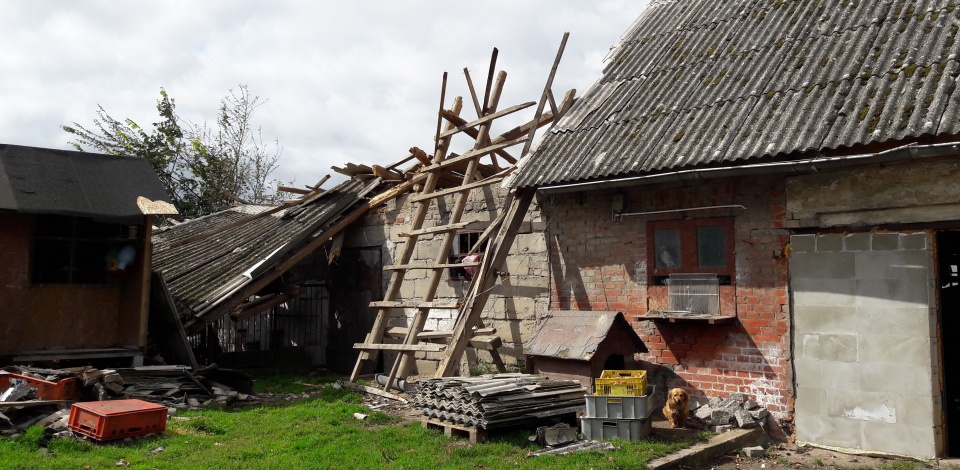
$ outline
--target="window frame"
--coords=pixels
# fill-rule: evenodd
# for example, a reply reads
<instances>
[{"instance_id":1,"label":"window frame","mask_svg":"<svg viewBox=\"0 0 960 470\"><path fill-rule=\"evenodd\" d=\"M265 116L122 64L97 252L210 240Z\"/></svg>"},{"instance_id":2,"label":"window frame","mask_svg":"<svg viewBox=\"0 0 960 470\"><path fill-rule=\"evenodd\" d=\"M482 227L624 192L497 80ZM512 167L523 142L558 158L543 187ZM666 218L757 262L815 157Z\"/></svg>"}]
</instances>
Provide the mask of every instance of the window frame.
<instances>
[{"instance_id":1,"label":"window frame","mask_svg":"<svg viewBox=\"0 0 960 470\"><path fill-rule=\"evenodd\" d=\"M734 217L715 217L713 218L703 218L651 221L647 223L647 244L648 278L650 285L660 285L659 281L673 273L713 273L719 276L729 276L729 284L735 284L735 258ZM722 267L699 267L698 228L707 226L720 226L725 228L726 240L726 265ZM679 231L681 265L675 268L657 267L655 235L656 230L675 229Z\"/></svg>"}]
</instances>

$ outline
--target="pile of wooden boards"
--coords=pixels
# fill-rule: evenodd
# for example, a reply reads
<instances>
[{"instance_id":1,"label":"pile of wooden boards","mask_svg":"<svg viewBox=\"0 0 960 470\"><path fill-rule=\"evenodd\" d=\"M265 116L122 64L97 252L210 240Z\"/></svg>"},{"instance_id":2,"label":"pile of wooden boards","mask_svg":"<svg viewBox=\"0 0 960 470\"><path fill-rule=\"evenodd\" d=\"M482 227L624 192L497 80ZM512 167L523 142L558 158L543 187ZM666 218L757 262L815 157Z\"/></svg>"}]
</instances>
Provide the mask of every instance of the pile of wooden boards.
<instances>
[{"instance_id":1,"label":"pile of wooden boards","mask_svg":"<svg viewBox=\"0 0 960 470\"><path fill-rule=\"evenodd\" d=\"M499 374L465 378L436 378L417 382L417 393L411 403L426 416L449 422L490 429L534 422L545 418L571 414L584 409L584 397L587 390L576 380L552 380L539 375L519 374Z\"/></svg>"}]
</instances>

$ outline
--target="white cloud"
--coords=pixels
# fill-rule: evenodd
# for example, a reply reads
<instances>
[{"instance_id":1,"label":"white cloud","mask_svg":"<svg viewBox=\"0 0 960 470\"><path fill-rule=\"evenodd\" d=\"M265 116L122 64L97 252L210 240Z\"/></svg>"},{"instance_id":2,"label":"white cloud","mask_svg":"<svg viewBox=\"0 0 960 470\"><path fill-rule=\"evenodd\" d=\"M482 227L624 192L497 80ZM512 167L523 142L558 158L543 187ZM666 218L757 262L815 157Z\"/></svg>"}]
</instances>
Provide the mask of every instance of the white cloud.
<instances>
[{"instance_id":1,"label":"white cloud","mask_svg":"<svg viewBox=\"0 0 960 470\"><path fill-rule=\"evenodd\" d=\"M68 149L69 136L58 127L75 121L89 126L99 103L115 118L132 118L145 127L157 119L154 106L162 86L175 98L179 114L193 122L214 121L219 99L240 83L267 101L254 117L267 139L277 138L283 148L279 177L311 184L329 172L330 166L346 163L386 163L402 158L413 145L432 151L442 72L449 71L448 104L454 95L465 96L465 117L474 115L461 69L468 67L478 92L482 93L491 50L499 47L498 69L508 72L501 107L538 99L564 30L571 34L553 89L559 95L573 87L580 93L601 74L603 57L643 8L643 3L620 1L431 2L423 1L308 2L304 1L195 1L81 2L62 0L31 2L0 0L0 143Z\"/></svg>"}]
</instances>

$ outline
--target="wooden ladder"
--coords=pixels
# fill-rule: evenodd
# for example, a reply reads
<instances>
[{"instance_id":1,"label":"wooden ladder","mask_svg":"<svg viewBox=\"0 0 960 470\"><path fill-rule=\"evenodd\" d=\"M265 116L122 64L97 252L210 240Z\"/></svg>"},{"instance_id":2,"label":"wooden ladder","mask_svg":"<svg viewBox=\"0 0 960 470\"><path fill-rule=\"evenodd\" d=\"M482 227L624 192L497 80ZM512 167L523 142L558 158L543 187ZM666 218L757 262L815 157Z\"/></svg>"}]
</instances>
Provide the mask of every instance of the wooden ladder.
<instances>
[{"instance_id":1,"label":"wooden ladder","mask_svg":"<svg viewBox=\"0 0 960 470\"><path fill-rule=\"evenodd\" d=\"M506 73L501 71L492 85L497 53L494 48L481 107L467 70L464 70L478 118L470 123L459 117L463 103L460 97L455 98L450 110L443 110L443 97L446 87L445 73L439 116L448 122L441 133L438 120L435 156L431 164L420 170L428 174L421 192L408 198L409 203L417 204L409 232L395 265L383 267L392 273L383 301L370 302L370 307L377 310L376 319L364 342L354 345L361 352L349 380L356 381L364 364L376 360L379 351L397 351L398 355L391 368L384 388L388 391L396 379L406 379L417 351L443 352L449 347L457 353L445 355L437 375L448 375L467 346L488 350L497 368L503 373L506 369L496 349L501 345L499 337L474 337L491 331L483 328L480 313L505 259L519 224L532 198L533 190L527 190L517 200L510 192L499 216L483 233L471 252L487 239L496 253L486 253L480 262L448 263L448 257L458 231L467 226L461 219L472 190L501 182L516 166L511 167L493 176L478 181L478 170L481 158L490 155L496 166L496 155L513 165L517 161L503 149L524 143L523 153L528 152L535 129L550 122L569 108L573 101L573 89L558 108L549 89L566 40L566 34L533 120L494 139L490 139L490 128L495 119L534 106L537 102L525 103L497 111ZM464 302L434 301L444 270L459 267L479 267L466 296L467 312L463 312ZM431 270L428 286L418 302L397 301L406 273L412 270ZM423 332L431 309L457 309L459 313L454 332ZM403 341L399 344L383 343L393 308L415 308L416 312L408 328L391 328L391 333L403 333ZM421 235L443 234L433 263L410 263ZM447 224L430 227L423 226L434 200L449 195L455 196ZM474 139L474 147L462 155L447 157L452 137L460 131ZM455 165L460 168L466 163L459 186L437 191L437 186L443 174ZM542 109L548 100L554 113L545 116ZM450 337L450 346L428 341Z\"/></svg>"}]
</instances>

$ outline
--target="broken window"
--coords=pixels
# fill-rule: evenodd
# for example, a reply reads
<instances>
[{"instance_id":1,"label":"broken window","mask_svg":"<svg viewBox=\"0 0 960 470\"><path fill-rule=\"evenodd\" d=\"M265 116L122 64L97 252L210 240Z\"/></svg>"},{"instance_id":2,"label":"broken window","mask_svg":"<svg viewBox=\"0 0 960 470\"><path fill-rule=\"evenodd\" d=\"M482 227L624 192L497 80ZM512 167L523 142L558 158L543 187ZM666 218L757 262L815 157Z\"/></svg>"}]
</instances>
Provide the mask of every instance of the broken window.
<instances>
[{"instance_id":1,"label":"broken window","mask_svg":"<svg viewBox=\"0 0 960 470\"><path fill-rule=\"evenodd\" d=\"M37 216L34 232L31 263L31 281L36 284L102 284L107 282L108 272L111 266L106 256L110 253L118 253L123 248L133 246L137 235L137 227L117 224L100 223L88 218L48 215ZM134 260L130 259L121 265L125 267ZM129 247L124 253L131 251Z\"/></svg>"},{"instance_id":2,"label":"broken window","mask_svg":"<svg viewBox=\"0 0 960 470\"><path fill-rule=\"evenodd\" d=\"M449 260L451 264L474 260L471 259L463 260L471 254L483 254L487 244L486 240L479 246L477 246L480 238L481 232L470 231L457 233L453 243ZM451 280L470 280L476 268L455 267L449 269L449 276Z\"/></svg>"},{"instance_id":3,"label":"broken window","mask_svg":"<svg viewBox=\"0 0 960 470\"><path fill-rule=\"evenodd\" d=\"M721 285L728 285L732 283L734 270L733 218L704 218L683 220L657 221L648 223L648 262L650 266L651 285L664 285L668 275L675 273L710 273L717 274Z\"/></svg>"}]
</instances>

